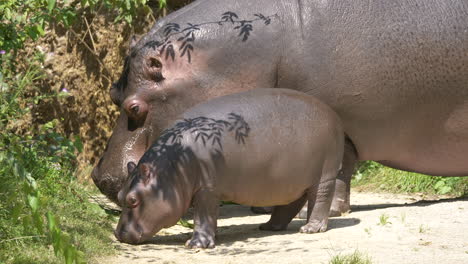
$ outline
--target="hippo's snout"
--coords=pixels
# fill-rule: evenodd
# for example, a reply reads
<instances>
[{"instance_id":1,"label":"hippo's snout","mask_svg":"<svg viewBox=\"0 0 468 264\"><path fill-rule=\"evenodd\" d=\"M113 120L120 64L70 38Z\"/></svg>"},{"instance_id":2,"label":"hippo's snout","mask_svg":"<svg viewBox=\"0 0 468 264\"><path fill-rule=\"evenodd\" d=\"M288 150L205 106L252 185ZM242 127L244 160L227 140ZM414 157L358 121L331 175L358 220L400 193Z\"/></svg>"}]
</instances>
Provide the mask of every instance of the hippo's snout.
<instances>
[{"instance_id":1,"label":"hippo's snout","mask_svg":"<svg viewBox=\"0 0 468 264\"><path fill-rule=\"evenodd\" d=\"M91 173L91 177L93 181L100 191L107 197L116 204L120 205L117 196L123 184L123 180L127 175L121 176L122 172L116 169L112 171L102 167L101 164L102 158L96 167L95 166Z\"/></svg>"},{"instance_id":2,"label":"hippo's snout","mask_svg":"<svg viewBox=\"0 0 468 264\"><path fill-rule=\"evenodd\" d=\"M142 240L141 242L142 235L142 231L136 231L138 230L130 231L130 232L127 230L123 228L117 228L114 232L114 234L117 240L118 240L121 242L131 244L139 244L143 242Z\"/></svg>"}]
</instances>

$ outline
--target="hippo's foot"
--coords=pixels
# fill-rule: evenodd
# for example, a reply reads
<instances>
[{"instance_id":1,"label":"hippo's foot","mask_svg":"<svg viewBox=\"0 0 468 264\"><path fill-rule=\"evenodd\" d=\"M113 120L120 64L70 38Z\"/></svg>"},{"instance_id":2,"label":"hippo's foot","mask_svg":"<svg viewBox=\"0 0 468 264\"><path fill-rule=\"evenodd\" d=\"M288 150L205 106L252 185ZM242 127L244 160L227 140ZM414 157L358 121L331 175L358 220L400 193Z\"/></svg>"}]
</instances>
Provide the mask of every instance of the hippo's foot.
<instances>
[{"instance_id":1,"label":"hippo's foot","mask_svg":"<svg viewBox=\"0 0 468 264\"><path fill-rule=\"evenodd\" d=\"M193 249L196 248L214 248L215 246L215 241L213 236L206 234L195 232L192 237L191 239L187 240L186 244L185 242L185 247Z\"/></svg>"},{"instance_id":2,"label":"hippo's foot","mask_svg":"<svg viewBox=\"0 0 468 264\"><path fill-rule=\"evenodd\" d=\"M301 227L299 231L302 233L312 233L325 232L327 229L327 221L325 220L320 221L318 220L311 220L305 225Z\"/></svg>"},{"instance_id":3,"label":"hippo's foot","mask_svg":"<svg viewBox=\"0 0 468 264\"><path fill-rule=\"evenodd\" d=\"M259 227L260 230L265 231L279 231L286 230L287 226L287 223L286 225L282 224L272 224L269 220L269 222L262 224Z\"/></svg>"},{"instance_id":4,"label":"hippo's foot","mask_svg":"<svg viewBox=\"0 0 468 264\"><path fill-rule=\"evenodd\" d=\"M335 197L334 197L329 214L330 217L336 217L341 216L346 213L350 212L350 205L349 200L339 199L338 199Z\"/></svg>"},{"instance_id":5,"label":"hippo's foot","mask_svg":"<svg viewBox=\"0 0 468 264\"><path fill-rule=\"evenodd\" d=\"M273 207L251 207L251 211L256 214L268 214L272 213Z\"/></svg>"}]
</instances>

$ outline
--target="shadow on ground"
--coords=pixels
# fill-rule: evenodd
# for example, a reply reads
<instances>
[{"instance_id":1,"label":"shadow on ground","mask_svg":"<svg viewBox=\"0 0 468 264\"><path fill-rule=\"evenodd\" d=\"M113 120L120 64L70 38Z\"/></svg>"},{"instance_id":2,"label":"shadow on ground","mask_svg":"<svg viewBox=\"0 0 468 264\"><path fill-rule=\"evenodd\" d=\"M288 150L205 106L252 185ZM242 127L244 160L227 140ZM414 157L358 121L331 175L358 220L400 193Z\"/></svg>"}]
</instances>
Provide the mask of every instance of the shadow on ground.
<instances>
[{"instance_id":1,"label":"shadow on ground","mask_svg":"<svg viewBox=\"0 0 468 264\"><path fill-rule=\"evenodd\" d=\"M217 233L216 244L222 246L229 246L237 242L243 242L248 243L259 238L271 236L279 236L297 233L300 227L305 224L305 220L299 219L293 219L286 230L282 231L262 231L258 229L259 223L233 225L223 226L218 226ZM185 242L191 237L192 233L191 231L183 233L157 236L153 237L146 245L171 246L178 246L182 249ZM241 217L255 214L251 213L249 207L234 205L227 206L223 206L220 211L220 215L224 215L224 218L228 218ZM346 218L337 218L329 219L328 230L337 229L356 225L360 223L360 220L356 218ZM315 235L311 234L304 234L304 236L309 236L313 240ZM239 254L242 253L246 253L242 250L237 250ZM151 250L155 248L149 246L146 250ZM145 246L141 249L145 250Z\"/></svg>"},{"instance_id":2,"label":"shadow on ground","mask_svg":"<svg viewBox=\"0 0 468 264\"><path fill-rule=\"evenodd\" d=\"M468 197L463 197L459 198L448 198L432 200L422 200L411 203L404 202L400 203L385 203L381 204L361 205L351 205L351 215L353 213L352 212L365 211L369 211L379 209L399 207L424 207L440 203L448 203L460 201L468 201Z\"/></svg>"}]
</instances>

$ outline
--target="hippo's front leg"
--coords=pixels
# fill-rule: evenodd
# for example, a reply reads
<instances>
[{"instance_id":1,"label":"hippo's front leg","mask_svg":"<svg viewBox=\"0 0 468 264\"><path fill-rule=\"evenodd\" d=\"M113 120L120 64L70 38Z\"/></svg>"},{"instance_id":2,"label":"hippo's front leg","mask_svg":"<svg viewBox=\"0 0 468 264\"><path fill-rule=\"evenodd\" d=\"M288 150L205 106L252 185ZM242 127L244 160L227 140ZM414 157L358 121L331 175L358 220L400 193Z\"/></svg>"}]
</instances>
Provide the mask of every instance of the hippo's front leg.
<instances>
[{"instance_id":1,"label":"hippo's front leg","mask_svg":"<svg viewBox=\"0 0 468 264\"><path fill-rule=\"evenodd\" d=\"M215 237L217 225L218 212L219 208L219 200L212 191L206 189L202 189L197 191L193 198L194 216L194 230L192 238L186 242L185 246L189 248L215 248Z\"/></svg>"}]
</instances>

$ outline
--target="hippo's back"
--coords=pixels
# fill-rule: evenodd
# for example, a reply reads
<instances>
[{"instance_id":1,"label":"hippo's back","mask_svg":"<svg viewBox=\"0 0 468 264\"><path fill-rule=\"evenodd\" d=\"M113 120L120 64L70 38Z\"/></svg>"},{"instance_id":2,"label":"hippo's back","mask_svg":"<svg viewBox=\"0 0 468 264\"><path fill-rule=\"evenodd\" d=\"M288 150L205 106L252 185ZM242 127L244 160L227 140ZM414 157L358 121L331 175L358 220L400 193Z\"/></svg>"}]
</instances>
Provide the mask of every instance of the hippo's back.
<instances>
[{"instance_id":1,"label":"hippo's back","mask_svg":"<svg viewBox=\"0 0 468 264\"><path fill-rule=\"evenodd\" d=\"M337 124L341 123L338 117L332 109L316 98L307 94L290 89L272 88L261 88L219 97L197 105L187 110L181 117L185 119L189 119L199 117L204 117L216 119L221 119L232 112L252 121L263 122L260 120L268 120L269 122L282 121L285 126L284 121L289 120L294 123L299 119L313 120L319 116L330 118Z\"/></svg>"}]
</instances>

